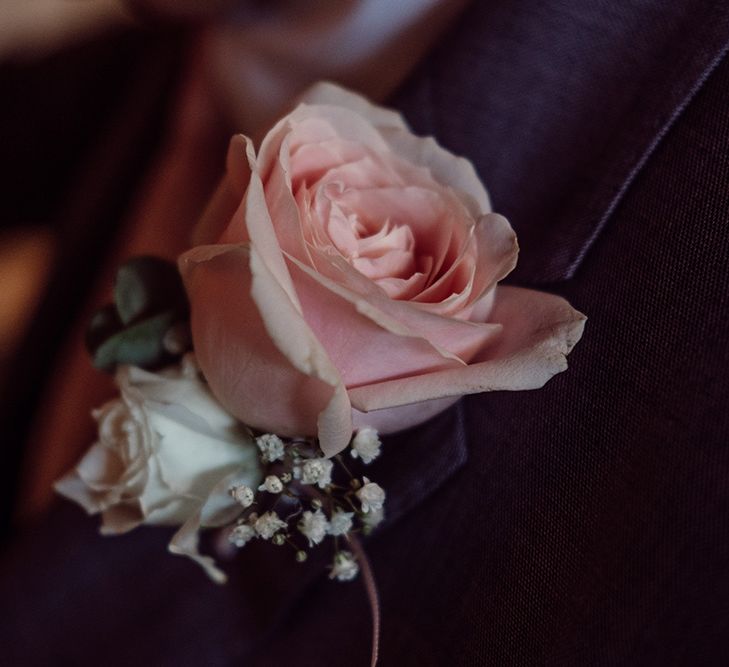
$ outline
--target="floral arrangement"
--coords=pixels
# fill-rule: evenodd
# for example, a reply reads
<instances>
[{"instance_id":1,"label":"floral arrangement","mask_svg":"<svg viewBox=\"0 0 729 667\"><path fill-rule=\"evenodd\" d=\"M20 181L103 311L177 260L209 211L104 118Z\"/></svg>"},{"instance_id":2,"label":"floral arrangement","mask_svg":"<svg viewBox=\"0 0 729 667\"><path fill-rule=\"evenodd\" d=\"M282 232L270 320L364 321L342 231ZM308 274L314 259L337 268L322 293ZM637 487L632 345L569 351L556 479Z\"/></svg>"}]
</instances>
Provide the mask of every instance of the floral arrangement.
<instances>
[{"instance_id":1,"label":"floral arrangement","mask_svg":"<svg viewBox=\"0 0 729 667\"><path fill-rule=\"evenodd\" d=\"M292 550L292 560L304 561L308 551L330 538L335 547L329 576L342 581L353 579L363 565L356 535L370 533L386 514L386 491L367 477L349 472L354 458L367 465L382 452L380 436L424 422L467 393L538 388L566 367L566 356L581 337L585 318L560 297L499 283L516 265L518 245L507 219L491 211L490 200L471 163L410 132L401 116L331 84L321 83L306 93L293 111L273 126L257 148L246 136L233 136L227 158L227 173L197 227L191 249L181 256L176 267L150 257L132 259L118 271L113 303L100 310L90 324L87 343L98 368L113 372L121 395L94 412L99 425L98 441L71 472L57 483L57 490L93 513L102 513L102 533L117 534L143 524L179 525L169 550L192 557L219 583L226 579L211 557L198 552L199 529L220 527L235 548L259 539Z\"/></svg>"}]
</instances>

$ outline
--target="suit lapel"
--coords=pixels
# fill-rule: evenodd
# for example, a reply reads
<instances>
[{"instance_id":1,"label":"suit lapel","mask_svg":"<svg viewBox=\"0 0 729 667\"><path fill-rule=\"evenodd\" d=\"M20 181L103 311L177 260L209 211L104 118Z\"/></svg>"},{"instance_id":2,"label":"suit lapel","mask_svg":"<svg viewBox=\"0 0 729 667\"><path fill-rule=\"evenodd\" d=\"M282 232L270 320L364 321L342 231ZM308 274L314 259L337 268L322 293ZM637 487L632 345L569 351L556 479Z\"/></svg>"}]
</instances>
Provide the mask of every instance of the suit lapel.
<instances>
[{"instance_id":1,"label":"suit lapel","mask_svg":"<svg viewBox=\"0 0 729 667\"><path fill-rule=\"evenodd\" d=\"M617 11L602 3L571 3L564 0L537 10L519 3L474 3L442 47L436 50L398 94L392 104L401 108L417 132L433 135L453 151L471 158L490 190L495 209L508 214L521 239L522 255L513 279L528 284L551 283L571 278L646 162L724 54L729 40L729 11L720 4L704 3L670 13L660 0ZM358 470L383 486L387 492L386 521L377 531L386 537L388 529L439 489L467 462L467 446L462 408L459 404L418 428L385 439L382 457L371 466ZM297 565L288 551L266 544L248 546L231 569L232 585L244 590L240 601L255 600L254 651L265 647L267 639L285 621L312 583L324 580L332 552L324 545L313 550L305 564ZM607 64L601 61L597 48L623 55ZM603 35L605 43L596 43L594 35ZM561 66L573 61L574 72ZM255 569L257 577L245 575Z\"/></svg>"},{"instance_id":2,"label":"suit lapel","mask_svg":"<svg viewBox=\"0 0 729 667\"><path fill-rule=\"evenodd\" d=\"M591 187L577 193L553 228L543 239L545 244L540 250L540 257L535 253L528 254L517 276L541 282L552 282L571 278L649 159L673 125L729 49L729 34L726 5L718 3L702 7L698 2L695 7L696 15L686 18L659 53L654 72L647 81L642 82L604 154L592 164Z\"/></svg>"},{"instance_id":3,"label":"suit lapel","mask_svg":"<svg viewBox=\"0 0 729 667\"><path fill-rule=\"evenodd\" d=\"M509 280L525 284L553 283L572 277L627 191L671 127L725 53L729 42L729 6L718 2L669 2L653 0L617 5L589 0L583 3L556 0L539 5L505 2L473 3L454 30L394 98L418 133L432 134L448 148L471 159L490 191L495 209L508 217L520 237L520 262Z\"/></svg>"}]
</instances>

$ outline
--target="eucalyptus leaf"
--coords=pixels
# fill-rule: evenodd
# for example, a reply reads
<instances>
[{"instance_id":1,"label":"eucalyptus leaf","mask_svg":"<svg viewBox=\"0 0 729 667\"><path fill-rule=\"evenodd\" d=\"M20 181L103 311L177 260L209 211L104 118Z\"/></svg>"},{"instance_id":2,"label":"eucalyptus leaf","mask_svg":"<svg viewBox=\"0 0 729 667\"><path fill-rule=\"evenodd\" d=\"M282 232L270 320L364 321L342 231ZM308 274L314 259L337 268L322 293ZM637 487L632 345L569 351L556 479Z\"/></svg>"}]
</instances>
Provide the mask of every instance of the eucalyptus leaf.
<instances>
[{"instance_id":1,"label":"eucalyptus leaf","mask_svg":"<svg viewBox=\"0 0 729 667\"><path fill-rule=\"evenodd\" d=\"M85 341L86 347L90 354L93 356L100 345L123 328L123 325L113 304L108 304L95 312L86 330Z\"/></svg>"},{"instance_id":2,"label":"eucalyptus leaf","mask_svg":"<svg viewBox=\"0 0 729 667\"><path fill-rule=\"evenodd\" d=\"M148 256L141 256L130 259L120 267L117 274L114 292L114 298L119 317L125 326L157 313L165 311L173 311L182 316L186 313L188 308L186 294L176 266L168 261Z\"/></svg>"},{"instance_id":3,"label":"eucalyptus leaf","mask_svg":"<svg viewBox=\"0 0 729 667\"><path fill-rule=\"evenodd\" d=\"M175 322L177 316L174 311L169 310L162 313L152 316L124 329L113 335L101 344L95 351L93 362L96 367L105 371L112 371L117 364L130 364L142 367L152 367L160 365L169 357L163 346L162 342L165 334Z\"/></svg>"}]
</instances>

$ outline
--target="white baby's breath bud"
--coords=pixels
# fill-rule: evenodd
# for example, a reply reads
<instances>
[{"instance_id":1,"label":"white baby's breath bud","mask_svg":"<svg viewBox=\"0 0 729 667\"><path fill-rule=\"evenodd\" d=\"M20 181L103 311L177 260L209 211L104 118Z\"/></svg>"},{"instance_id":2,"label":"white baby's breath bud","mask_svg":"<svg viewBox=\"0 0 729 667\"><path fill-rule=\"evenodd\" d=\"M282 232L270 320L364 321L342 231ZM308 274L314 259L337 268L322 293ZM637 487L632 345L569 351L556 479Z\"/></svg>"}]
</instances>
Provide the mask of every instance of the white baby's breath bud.
<instances>
[{"instance_id":1,"label":"white baby's breath bud","mask_svg":"<svg viewBox=\"0 0 729 667\"><path fill-rule=\"evenodd\" d=\"M292 479L292 474L288 472L281 474L280 478L283 483L284 484L288 484Z\"/></svg>"},{"instance_id":2,"label":"white baby's breath bud","mask_svg":"<svg viewBox=\"0 0 729 667\"><path fill-rule=\"evenodd\" d=\"M256 438L256 443L261 453L261 457L264 462L274 462L279 460L283 460L285 451L284 444L280 437L274 434L264 434Z\"/></svg>"},{"instance_id":3,"label":"white baby's breath bud","mask_svg":"<svg viewBox=\"0 0 729 667\"><path fill-rule=\"evenodd\" d=\"M274 535L272 539L272 543L277 546L280 546L284 544L286 540L285 536L281 533L278 533Z\"/></svg>"},{"instance_id":4,"label":"white baby's breath bud","mask_svg":"<svg viewBox=\"0 0 729 667\"><path fill-rule=\"evenodd\" d=\"M294 477L300 480L302 484L318 485L322 489L331 483L331 475L333 464L330 460L323 458L311 458L303 461L301 465L294 468Z\"/></svg>"},{"instance_id":5,"label":"white baby's breath bud","mask_svg":"<svg viewBox=\"0 0 729 667\"><path fill-rule=\"evenodd\" d=\"M265 478L263 483L258 488L259 491L266 491L273 494L277 494L282 492L283 488L283 484L280 478L275 475L270 475Z\"/></svg>"},{"instance_id":6,"label":"white baby's breath bud","mask_svg":"<svg viewBox=\"0 0 729 667\"><path fill-rule=\"evenodd\" d=\"M326 535L327 531L329 525L325 515L319 509L315 512L305 511L298 525L299 531L309 540L309 546L313 546L320 543Z\"/></svg>"},{"instance_id":7,"label":"white baby's breath bud","mask_svg":"<svg viewBox=\"0 0 729 667\"><path fill-rule=\"evenodd\" d=\"M237 547L243 547L248 542L256 536L256 532L253 527L244 523L235 526L230 532L228 537L229 541Z\"/></svg>"},{"instance_id":8,"label":"white baby's breath bud","mask_svg":"<svg viewBox=\"0 0 729 667\"><path fill-rule=\"evenodd\" d=\"M361 503L363 512L366 513L382 509L385 501L385 491L377 484L372 482L367 478L363 476L364 485L356 493L357 496Z\"/></svg>"},{"instance_id":9,"label":"white baby's breath bud","mask_svg":"<svg viewBox=\"0 0 729 667\"><path fill-rule=\"evenodd\" d=\"M335 555L329 578L341 581L349 581L355 578L359 571L359 567L353 554L348 551L340 551Z\"/></svg>"},{"instance_id":10,"label":"white baby's breath bud","mask_svg":"<svg viewBox=\"0 0 729 667\"><path fill-rule=\"evenodd\" d=\"M364 525L364 533L368 536L384 519L384 508L379 508L381 509L371 511L365 514L361 519Z\"/></svg>"},{"instance_id":11,"label":"white baby's breath bud","mask_svg":"<svg viewBox=\"0 0 729 667\"><path fill-rule=\"evenodd\" d=\"M333 514L330 520L329 528L328 530L329 534L334 536L343 535L349 532L352 527L354 513L337 510Z\"/></svg>"},{"instance_id":12,"label":"white baby's breath bud","mask_svg":"<svg viewBox=\"0 0 729 667\"><path fill-rule=\"evenodd\" d=\"M303 550L299 550L296 554L296 558L297 562L302 563L306 561L308 557L307 553Z\"/></svg>"},{"instance_id":13,"label":"white baby's breath bud","mask_svg":"<svg viewBox=\"0 0 729 667\"><path fill-rule=\"evenodd\" d=\"M351 456L354 458L360 457L365 464L370 463L380 455L380 450L381 442L375 429L369 427L365 427L358 430L352 442Z\"/></svg>"},{"instance_id":14,"label":"white baby's breath bud","mask_svg":"<svg viewBox=\"0 0 729 667\"><path fill-rule=\"evenodd\" d=\"M286 527L287 524L279 518L275 512L266 512L255 520L254 527L257 534L264 539L269 539L281 529Z\"/></svg>"},{"instance_id":15,"label":"white baby's breath bud","mask_svg":"<svg viewBox=\"0 0 729 667\"><path fill-rule=\"evenodd\" d=\"M255 496L255 493L253 489L245 485L234 485L229 488L229 493L242 507L247 508L253 504Z\"/></svg>"}]
</instances>

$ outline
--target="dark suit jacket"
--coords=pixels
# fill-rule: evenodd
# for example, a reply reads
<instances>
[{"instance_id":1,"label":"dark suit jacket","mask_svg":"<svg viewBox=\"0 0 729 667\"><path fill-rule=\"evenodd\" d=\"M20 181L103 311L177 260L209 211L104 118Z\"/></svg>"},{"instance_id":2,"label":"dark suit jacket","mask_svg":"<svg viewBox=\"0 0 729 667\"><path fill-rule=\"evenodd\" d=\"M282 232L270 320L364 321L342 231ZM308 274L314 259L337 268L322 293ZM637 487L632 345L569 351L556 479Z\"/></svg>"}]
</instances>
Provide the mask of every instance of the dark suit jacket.
<instances>
[{"instance_id":1,"label":"dark suit jacket","mask_svg":"<svg viewBox=\"0 0 729 667\"><path fill-rule=\"evenodd\" d=\"M370 474L388 490L389 519L366 544L382 595L382 665L729 665L729 105L729 6L722 2L646 0L629 4L600 1L521 3L496 1L475 3L393 100L419 133L434 134L443 145L472 159L491 193L495 209L511 218L523 252L512 281L562 294L590 317L583 339L570 357L570 369L539 391L474 395L424 426L386 440L385 451ZM227 568L232 577L228 587L214 587L194 565L164 553L168 531L144 528L122 538L97 538L94 523L71 506L62 506L7 554L0 584L4 609L0 637L12 664L197 665L367 665L371 624L363 585L330 583L322 570L324 550L302 567L269 545L247 547Z\"/></svg>"}]
</instances>

